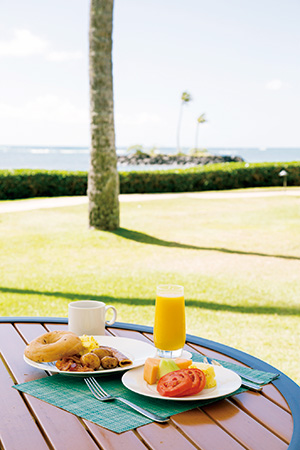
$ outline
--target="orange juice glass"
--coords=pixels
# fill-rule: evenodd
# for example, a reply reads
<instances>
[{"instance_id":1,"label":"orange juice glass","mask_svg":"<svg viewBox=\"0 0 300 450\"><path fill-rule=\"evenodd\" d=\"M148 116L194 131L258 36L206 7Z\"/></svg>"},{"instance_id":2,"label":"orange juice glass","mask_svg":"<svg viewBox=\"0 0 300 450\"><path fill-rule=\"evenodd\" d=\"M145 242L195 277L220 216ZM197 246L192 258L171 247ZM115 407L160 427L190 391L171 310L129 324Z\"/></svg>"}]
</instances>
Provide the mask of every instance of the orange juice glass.
<instances>
[{"instance_id":1,"label":"orange juice glass","mask_svg":"<svg viewBox=\"0 0 300 450\"><path fill-rule=\"evenodd\" d=\"M154 342L158 355L163 358L173 358L180 357L185 343L186 336L185 313L184 288L178 285L160 285L157 287L155 311L154 332Z\"/></svg>"}]
</instances>

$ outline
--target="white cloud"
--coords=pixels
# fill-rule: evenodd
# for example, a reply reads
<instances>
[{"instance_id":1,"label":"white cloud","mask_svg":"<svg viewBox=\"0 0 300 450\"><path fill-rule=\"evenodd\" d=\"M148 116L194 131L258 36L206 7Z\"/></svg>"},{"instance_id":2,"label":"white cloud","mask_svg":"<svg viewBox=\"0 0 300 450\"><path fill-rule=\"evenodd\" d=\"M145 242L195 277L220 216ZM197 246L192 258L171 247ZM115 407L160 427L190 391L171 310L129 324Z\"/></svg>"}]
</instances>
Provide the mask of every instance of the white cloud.
<instances>
[{"instance_id":1,"label":"white cloud","mask_svg":"<svg viewBox=\"0 0 300 450\"><path fill-rule=\"evenodd\" d=\"M77 60L83 58L82 52L78 51L56 51L52 49L49 42L33 34L30 30L24 29L17 29L13 31L13 38L8 41L0 41L0 56L11 57L41 56L50 61L58 62L72 60Z\"/></svg>"},{"instance_id":2,"label":"white cloud","mask_svg":"<svg viewBox=\"0 0 300 450\"><path fill-rule=\"evenodd\" d=\"M265 87L269 90L280 90L284 85L284 84L281 80L277 79L274 79L267 82Z\"/></svg>"},{"instance_id":3,"label":"white cloud","mask_svg":"<svg viewBox=\"0 0 300 450\"><path fill-rule=\"evenodd\" d=\"M32 34L29 30L23 29L14 30L14 37L9 41L0 41L0 56L12 56L23 57L42 54L47 50L48 44L47 42L39 37Z\"/></svg>"},{"instance_id":4,"label":"white cloud","mask_svg":"<svg viewBox=\"0 0 300 450\"><path fill-rule=\"evenodd\" d=\"M0 103L0 118L7 119L20 119L25 121L46 122L64 123L71 124L85 124L89 123L89 111L84 109L79 108L68 100L60 98L54 95L44 95L46 96L41 96L23 105L18 106Z\"/></svg>"},{"instance_id":5,"label":"white cloud","mask_svg":"<svg viewBox=\"0 0 300 450\"><path fill-rule=\"evenodd\" d=\"M60 51L51 51L53 52L49 52L46 56L46 59L50 61L56 61L61 62L59 61L77 60L82 58L83 56L82 52L76 51L72 52Z\"/></svg>"}]
</instances>

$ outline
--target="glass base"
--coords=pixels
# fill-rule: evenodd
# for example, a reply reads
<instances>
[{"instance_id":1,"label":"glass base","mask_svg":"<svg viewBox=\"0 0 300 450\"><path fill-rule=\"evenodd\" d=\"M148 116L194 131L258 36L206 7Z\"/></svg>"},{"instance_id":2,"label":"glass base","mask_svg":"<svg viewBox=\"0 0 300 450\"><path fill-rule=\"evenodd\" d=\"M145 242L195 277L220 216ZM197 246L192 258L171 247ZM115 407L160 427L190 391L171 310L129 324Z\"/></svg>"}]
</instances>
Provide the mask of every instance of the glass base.
<instances>
[{"instance_id":1,"label":"glass base","mask_svg":"<svg viewBox=\"0 0 300 450\"><path fill-rule=\"evenodd\" d=\"M161 357L159 358L172 359L181 357L183 349L174 350L170 351L157 349L157 356Z\"/></svg>"}]
</instances>

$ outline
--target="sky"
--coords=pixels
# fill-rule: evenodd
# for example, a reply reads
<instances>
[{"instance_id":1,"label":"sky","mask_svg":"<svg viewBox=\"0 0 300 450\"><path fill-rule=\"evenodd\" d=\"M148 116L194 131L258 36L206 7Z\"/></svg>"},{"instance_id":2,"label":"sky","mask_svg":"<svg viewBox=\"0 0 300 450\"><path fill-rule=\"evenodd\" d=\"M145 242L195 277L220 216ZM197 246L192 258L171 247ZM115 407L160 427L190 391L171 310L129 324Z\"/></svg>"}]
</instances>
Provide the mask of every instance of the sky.
<instances>
[{"instance_id":1,"label":"sky","mask_svg":"<svg viewBox=\"0 0 300 450\"><path fill-rule=\"evenodd\" d=\"M300 0L210 0L115 0L113 31L113 66L116 145L122 147L141 145L146 148L176 147L178 125L181 146L191 148L196 145L203 148L222 147L300 147L300 26ZM90 146L89 110L89 67L88 62L89 0L0 0L0 145ZM183 91L189 92L193 100L183 106L181 122L178 121ZM208 121L200 125L196 142L197 118L203 113Z\"/></svg>"}]
</instances>

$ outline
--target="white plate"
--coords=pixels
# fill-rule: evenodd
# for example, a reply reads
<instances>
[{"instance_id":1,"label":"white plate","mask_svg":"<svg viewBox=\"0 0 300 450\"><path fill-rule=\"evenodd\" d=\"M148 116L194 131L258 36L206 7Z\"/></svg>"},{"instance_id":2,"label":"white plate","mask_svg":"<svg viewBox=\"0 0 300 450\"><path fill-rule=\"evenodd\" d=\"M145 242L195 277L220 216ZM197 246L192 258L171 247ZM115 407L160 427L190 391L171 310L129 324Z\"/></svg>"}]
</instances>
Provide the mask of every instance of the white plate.
<instances>
[{"instance_id":1,"label":"white plate","mask_svg":"<svg viewBox=\"0 0 300 450\"><path fill-rule=\"evenodd\" d=\"M52 373L59 373L63 375L82 376L86 376L90 375L97 376L126 370L144 365L145 361L148 357L155 357L156 353L155 347L150 344L135 339L118 337L108 336L93 336L100 345L113 347L130 358L133 362L132 366L120 367L113 369L102 369L97 371L83 372L61 371L55 366L55 363L38 363L28 359L24 354L24 360L30 365L39 369L46 370Z\"/></svg>"},{"instance_id":2,"label":"white plate","mask_svg":"<svg viewBox=\"0 0 300 450\"><path fill-rule=\"evenodd\" d=\"M136 393L149 397L167 400L186 401L204 400L211 399L227 395L237 390L241 385L241 378L237 374L230 370L219 366L214 366L216 376L217 386L210 389L205 389L198 394L187 397L165 397L160 395L156 390L157 384L153 385L149 385L143 378L143 367L136 368L125 373L122 377L122 381L125 387Z\"/></svg>"}]
</instances>

